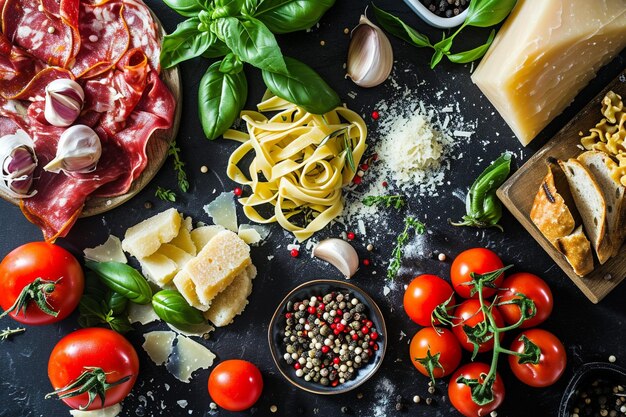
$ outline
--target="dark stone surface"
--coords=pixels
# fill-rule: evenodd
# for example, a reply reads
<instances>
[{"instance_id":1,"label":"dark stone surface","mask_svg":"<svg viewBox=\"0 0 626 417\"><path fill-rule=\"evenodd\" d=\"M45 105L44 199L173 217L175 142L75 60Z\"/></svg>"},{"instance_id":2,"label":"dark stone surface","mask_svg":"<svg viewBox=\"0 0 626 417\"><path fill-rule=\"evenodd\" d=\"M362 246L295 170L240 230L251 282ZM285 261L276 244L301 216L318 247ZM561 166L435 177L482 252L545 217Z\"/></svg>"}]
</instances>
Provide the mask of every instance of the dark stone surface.
<instances>
[{"instance_id":1,"label":"dark stone surface","mask_svg":"<svg viewBox=\"0 0 626 417\"><path fill-rule=\"evenodd\" d=\"M459 148L466 156L454 162L447 177L453 186L441 188L439 197L412 199L409 210L427 221L432 249L446 253L449 259L470 246L488 246L501 255L505 263L514 263L517 270L531 271L547 279L555 295L555 311L543 327L557 334L567 347L569 363L565 376L555 386L545 389L528 388L516 380L502 359L499 369L507 388L507 399L498 412L499 416L555 416L562 391L573 371L582 361L605 360L613 353L622 365L626 363L626 284L618 288L599 305L592 305L508 212L503 218L504 232L451 228L444 219L461 217L465 207L451 194L455 190L466 190L483 166L505 150L513 151L517 168L625 67L626 57L624 53L601 71L598 77L578 96L574 103L525 150L469 79L469 66L454 66L444 61L435 71L428 70L429 53L393 39L398 83L414 87L417 80L424 80L422 99L428 104L438 104L434 93L443 87L461 103L461 114L468 120L477 120L477 133ZM270 405L278 405L277 415L338 416L343 406L355 416L403 415L458 416L447 401L445 383L439 382L432 406L411 403L413 395L427 396L427 379L416 372L408 358L408 341L418 328L402 311L402 285L408 283L413 273L426 272L448 276L449 264L431 259L411 260L410 273L397 278L395 290L384 297L384 266L392 247L393 234L399 232L402 214L391 214L391 231L371 257L375 266L359 272L351 281L368 291L379 304L387 319L389 346L383 366L371 380L355 392L329 397L314 396L293 388L278 374L267 347L267 326L275 306L290 289L313 278L338 277L337 272L323 262L309 259L308 252L293 260L284 246L291 242L276 225L267 244L251 252L260 271L246 311L232 325L214 332L209 341L203 341L220 359L243 358L256 363L264 374L265 390L255 409L240 414L270 415ZM68 416L67 407L56 400L43 400L44 394L51 391L46 372L48 356L57 340L78 327L75 315L57 325L28 328L26 332L0 344L0 417ZM393 93L390 85L363 91L342 76L349 38L342 31L355 25L367 2L351 0L339 0L313 31L279 36L279 42L285 54L300 58L320 72L356 112L369 115L375 103ZM235 185L225 177L226 158L235 145L224 141L206 142L197 118L197 85L209 61L200 59L181 65L184 85L183 117L178 138L192 187L174 206L197 221L209 221L201 207L213 198L212 191L231 190ZM125 401L123 416L206 416L211 402L205 386L209 370L198 371L189 385L178 382L161 366L153 365L141 347L143 330L165 328L165 324L153 324L127 335L141 357L141 374L131 397ZM102 216L80 220L61 244L79 254L82 248L101 243L109 232L121 237L127 227L172 205L153 198L157 185L175 189L176 183L170 160L148 187L130 202ZM27 221L16 207L1 201L0 257L22 243L42 239L39 230ZM436 38L439 31L425 26L401 1L379 0L381 7L396 12L410 23ZM148 2L169 32L183 19L158 0ZM251 88L247 108L253 108L264 92L260 73L249 66L246 70ZM470 30L459 40L468 47L486 40L488 30ZM403 395L405 412L396 412L396 395ZM318 237L335 236L339 229L321 231ZM1 328L16 325L9 318L0 319ZM211 168L208 174L200 174L202 164ZM183 409L176 402L184 398L189 404ZM355 100L348 99L347 92L359 92ZM367 121L375 136L375 124L368 116ZM154 202L152 210L143 208L146 201ZM487 146L480 143L483 138L489 139ZM399 341L401 332L408 335ZM383 235L388 230L374 231ZM230 414L220 409L219 415Z\"/></svg>"}]
</instances>

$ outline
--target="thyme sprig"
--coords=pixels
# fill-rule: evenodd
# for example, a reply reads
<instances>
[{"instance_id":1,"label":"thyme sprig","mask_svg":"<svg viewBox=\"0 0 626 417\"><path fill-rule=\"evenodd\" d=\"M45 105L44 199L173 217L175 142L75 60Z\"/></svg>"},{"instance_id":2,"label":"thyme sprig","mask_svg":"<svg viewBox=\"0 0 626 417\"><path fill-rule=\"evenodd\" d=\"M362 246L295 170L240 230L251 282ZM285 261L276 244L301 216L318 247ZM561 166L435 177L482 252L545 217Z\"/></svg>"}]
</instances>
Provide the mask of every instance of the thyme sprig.
<instances>
[{"instance_id":1,"label":"thyme sprig","mask_svg":"<svg viewBox=\"0 0 626 417\"><path fill-rule=\"evenodd\" d=\"M164 201L176 202L176 193L171 190L158 186L154 196Z\"/></svg>"},{"instance_id":2,"label":"thyme sprig","mask_svg":"<svg viewBox=\"0 0 626 417\"><path fill-rule=\"evenodd\" d=\"M174 158L174 169L176 173L179 188L183 192L187 192L189 188L189 184L186 173L184 169L186 164L181 160L180 155L181 150L178 146L176 141L172 141L169 146L168 154Z\"/></svg>"},{"instance_id":3,"label":"thyme sprig","mask_svg":"<svg viewBox=\"0 0 626 417\"><path fill-rule=\"evenodd\" d=\"M399 210L406 204L404 197L400 195L380 195L378 196L372 195L370 196L366 196L362 201L364 205L369 206L377 205L381 205L387 208L392 207Z\"/></svg>"},{"instance_id":4,"label":"thyme sprig","mask_svg":"<svg viewBox=\"0 0 626 417\"><path fill-rule=\"evenodd\" d=\"M387 272L387 278L391 280L395 278L402 264L403 249L409 239L409 232L412 227L417 234L424 234L426 230L425 224L411 217L406 217L404 222L405 226L402 232L397 236L396 245L393 250L391 255L392 257Z\"/></svg>"}]
</instances>

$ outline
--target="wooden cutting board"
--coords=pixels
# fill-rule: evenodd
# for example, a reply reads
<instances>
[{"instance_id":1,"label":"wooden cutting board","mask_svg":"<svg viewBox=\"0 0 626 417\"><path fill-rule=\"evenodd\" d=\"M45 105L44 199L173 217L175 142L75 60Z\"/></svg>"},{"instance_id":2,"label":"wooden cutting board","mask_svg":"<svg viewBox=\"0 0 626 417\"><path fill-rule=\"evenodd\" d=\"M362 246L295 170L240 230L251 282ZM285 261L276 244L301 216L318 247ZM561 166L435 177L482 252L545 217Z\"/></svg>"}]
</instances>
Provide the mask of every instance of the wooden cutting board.
<instances>
[{"instance_id":1,"label":"wooden cutting board","mask_svg":"<svg viewBox=\"0 0 626 417\"><path fill-rule=\"evenodd\" d=\"M174 97L175 104L177 103L174 119L171 128L166 130L156 130L149 139L146 149L148 163L144 171L132 184L128 192L120 196L105 198L87 198L80 217L88 217L104 213L128 201L138 193L151 181L167 159L169 146L176 137L180 122L182 106L182 83L178 66L167 70L163 69L160 75ZM0 188L0 197L9 202L19 206L19 200L10 196ZM158 26L161 37L166 33L161 23L153 12L153 18Z\"/></svg>"},{"instance_id":2,"label":"wooden cutting board","mask_svg":"<svg viewBox=\"0 0 626 417\"><path fill-rule=\"evenodd\" d=\"M595 257L595 269L585 277L578 277L561 253L557 251L532 222L529 216L534 198L547 171L545 162L547 157L552 157L560 159L568 159L581 153L579 132L586 132L602 119L601 111L601 101L607 92L611 90L626 98L626 71L614 80L584 108L561 130L498 189L497 194L501 201L568 276L593 303L598 303L626 277L626 245L623 246L619 254L601 266Z\"/></svg>"}]
</instances>

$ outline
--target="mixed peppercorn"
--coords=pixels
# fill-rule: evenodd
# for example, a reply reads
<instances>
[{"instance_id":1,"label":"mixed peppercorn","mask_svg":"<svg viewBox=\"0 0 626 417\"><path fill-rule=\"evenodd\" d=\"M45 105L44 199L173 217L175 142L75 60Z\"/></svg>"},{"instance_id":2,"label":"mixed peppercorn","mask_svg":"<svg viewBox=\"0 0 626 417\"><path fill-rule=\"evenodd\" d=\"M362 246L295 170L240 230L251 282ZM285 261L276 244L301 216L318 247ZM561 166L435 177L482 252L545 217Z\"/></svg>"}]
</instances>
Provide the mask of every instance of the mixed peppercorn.
<instances>
[{"instance_id":1,"label":"mixed peppercorn","mask_svg":"<svg viewBox=\"0 0 626 417\"><path fill-rule=\"evenodd\" d=\"M433 13L441 17L449 18L457 15L464 11L469 5L469 0L420 0L422 4L426 7Z\"/></svg>"},{"instance_id":2,"label":"mixed peppercorn","mask_svg":"<svg viewBox=\"0 0 626 417\"><path fill-rule=\"evenodd\" d=\"M571 410L570 417L577 417L590 416L597 417L617 417L626 415L626 391L624 385L615 383L604 379L596 379L581 386L576 392L577 397Z\"/></svg>"},{"instance_id":3,"label":"mixed peppercorn","mask_svg":"<svg viewBox=\"0 0 626 417\"><path fill-rule=\"evenodd\" d=\"M287 364L293 366L297 377L326 386L335 387L355 378L357 370L369 362L379 348L378 340L380 336L373 322L367 317L365 304L348 292L332 292L322 296L313 296L309 299L294 302L289 301L286 306L284 338L285 352L283 357Z\"/></svg>"}]
</instances>

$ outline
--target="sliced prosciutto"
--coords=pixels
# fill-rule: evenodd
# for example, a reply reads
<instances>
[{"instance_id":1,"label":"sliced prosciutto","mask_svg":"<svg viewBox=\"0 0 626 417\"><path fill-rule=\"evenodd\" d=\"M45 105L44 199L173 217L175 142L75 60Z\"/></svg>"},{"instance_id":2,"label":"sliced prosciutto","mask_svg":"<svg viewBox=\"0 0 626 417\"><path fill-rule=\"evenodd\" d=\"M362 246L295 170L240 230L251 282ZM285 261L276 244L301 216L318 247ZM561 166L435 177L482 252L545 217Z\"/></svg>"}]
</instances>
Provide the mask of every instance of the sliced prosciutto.
<instances>
[{"instance_id":1,"label":"sliced prosciutto","mask_svg":"<svg viewBox=\"0 0 626 417\"><path fill-rule=\"evenodd\" d=\"M154 130L171 128L176 104L170 92L159 77L160 34L150 11L142 2L135 0L3 0L0 40L0 135L14 134L20 128L33 138L39 163L33 184L36 194L21 201L21 208L27 218L42 229L46 241L66 235L81 213L87 197L112 197L126 193L147 166L147 145ZM47 172L41 168L55 157L59 138L66 128L52 126L47 122L44 112L45 88L52 81L61 78L73 79L81 85L85 94L84 106L75 124L84 124L93 128L100 138L102 145L102 154L95 170L84 174Z\"/></svg>"}]
</instances>

